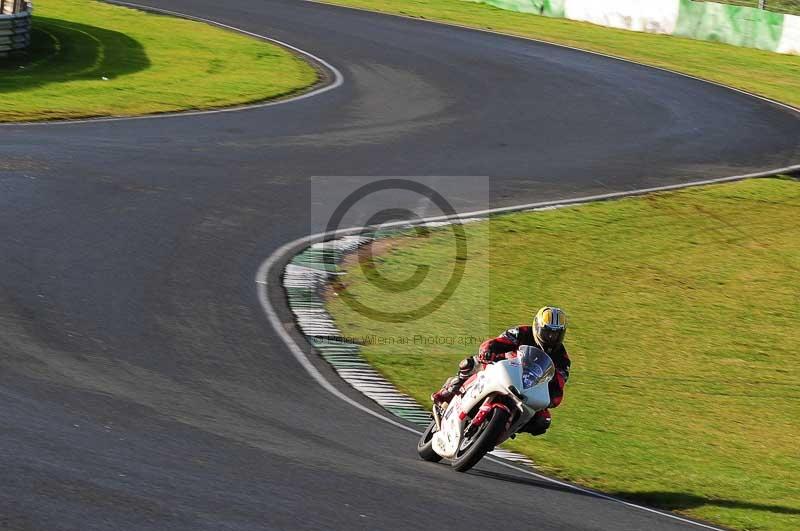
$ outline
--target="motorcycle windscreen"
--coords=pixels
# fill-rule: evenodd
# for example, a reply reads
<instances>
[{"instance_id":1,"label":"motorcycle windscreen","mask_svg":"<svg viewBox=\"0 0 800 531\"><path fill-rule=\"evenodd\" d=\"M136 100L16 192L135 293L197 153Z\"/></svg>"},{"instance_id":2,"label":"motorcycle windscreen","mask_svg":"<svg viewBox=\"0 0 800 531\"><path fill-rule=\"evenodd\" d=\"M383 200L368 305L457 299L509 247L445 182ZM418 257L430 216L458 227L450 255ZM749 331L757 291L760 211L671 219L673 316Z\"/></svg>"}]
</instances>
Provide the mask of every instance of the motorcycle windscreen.
<instances>
[{"instance_id":1,"label":"motorcycle windscreen","mask_svg":"<svg viewBox=\"0 0 800 531\"><path fill-rule=\"evenodd\" d=\"M555 367L551 358L543 351L537 348L529 346L522 346L519 351L522 365L522 371L523 389L529 389L549 381L555 376Z\"/></svg>"}]
</instances>

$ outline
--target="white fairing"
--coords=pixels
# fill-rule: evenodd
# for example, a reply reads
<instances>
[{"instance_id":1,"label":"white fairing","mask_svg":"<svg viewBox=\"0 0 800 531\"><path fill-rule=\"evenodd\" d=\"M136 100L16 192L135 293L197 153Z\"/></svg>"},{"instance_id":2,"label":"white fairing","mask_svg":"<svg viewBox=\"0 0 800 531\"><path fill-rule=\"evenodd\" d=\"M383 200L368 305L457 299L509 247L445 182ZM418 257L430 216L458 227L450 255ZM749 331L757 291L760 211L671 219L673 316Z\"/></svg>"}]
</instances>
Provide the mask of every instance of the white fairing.
<instances>
[{"instance_id":1,"label":"white fairing","mask_svg":"<svg viewBox=\"0 0 800 531\"><path fill-rule=\"evenodd\" d=\"M527 390L523 391L523 395L525 398L525 404L537 411L545 409L550 405L551 399L549 391L549 382L545 382Z\"/></svg>"},{"instance_id":2,"label":"white fairing","mask_svg":"<svg viewBox=\"0 0 800 531\"><path fill-rule=\"evenodd\" d=\"M497 362L490 365L478 375L463 394L454 398L442 416L440 428L432 437L432 447L436 453L445 458L451 458L455 456L459 448L465 428L470 421L470 413L482 405L488 397L496 395L508 396L517 405L516 410L512 410L514 421L504 438L513 434L530 420L536 412L549 406L550 397L547 379L528 389L524 389L521 360L516 358ZM524 401L518 398L509 390L512 386L522 394Z\"/></svg>"}]
</instances>

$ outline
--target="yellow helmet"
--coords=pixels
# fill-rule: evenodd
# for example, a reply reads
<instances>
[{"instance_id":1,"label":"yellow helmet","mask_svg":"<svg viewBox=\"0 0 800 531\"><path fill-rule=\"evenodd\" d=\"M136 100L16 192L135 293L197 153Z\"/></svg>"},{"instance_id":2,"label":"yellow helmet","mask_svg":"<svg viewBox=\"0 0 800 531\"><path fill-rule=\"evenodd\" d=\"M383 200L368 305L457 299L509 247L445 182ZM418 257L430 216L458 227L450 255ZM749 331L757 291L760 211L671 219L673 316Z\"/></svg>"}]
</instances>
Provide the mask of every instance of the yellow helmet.
<instances>
[{"instance_id":1,"label":"yellow helmet","mask_svg":"<svg viewBox=\"0 0 800 531\"><path fill-rule=\"evenodd\" d=\"M563 342L566 331L567 321L565 312L559 308L547 306L540 309L534 317L533 328L533 334L538 346L546 352L550 353Z\"/></svg>"}]
</instances>

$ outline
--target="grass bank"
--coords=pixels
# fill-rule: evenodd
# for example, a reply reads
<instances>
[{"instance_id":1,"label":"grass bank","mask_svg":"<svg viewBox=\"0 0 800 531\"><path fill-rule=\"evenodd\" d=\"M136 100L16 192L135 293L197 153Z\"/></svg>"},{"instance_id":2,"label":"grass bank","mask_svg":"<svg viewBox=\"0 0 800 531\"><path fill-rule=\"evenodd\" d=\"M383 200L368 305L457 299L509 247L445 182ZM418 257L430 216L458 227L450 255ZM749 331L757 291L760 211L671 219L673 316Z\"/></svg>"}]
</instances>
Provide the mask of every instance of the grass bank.
<instances>
[{"instance_id":1,"label":"grass bank","mask_svg":"<svg viewBox=\"0 0 800 531\"><path fill-rule=\"evenodd\" d=\"M347 336L444 338L399 346L374 340L362 350L367 359L399 387L422 403L476 345L460 339L493 336L506 327L527 321L538 305L555 304L564 307L572 320L568 340L574 368L563 406L554 411L554 428L543 438L520 437L509 446L530 456L548 472L616 495L742 529L796 530L800 512L800 457L796 445L800 434L800 361L796 345L800 344L800 183L787 179L762 179L542 212L507 215L465 226L469 252L464 278L448 302L436 312L418 321L386 325L354 312L340 297L330 296L329 309ZM382 291L355 265L348 268L343 287L351 297L385 311L414 308L429 300L434 289L445 284L455 261L451 232L440 231L427 238L405 237L383 247L376 269L390 280L408 279L420 264L430 266L429 279L412 291Z\"/></svg>"},{"instance_id":2,"label":"grass bank","mask_svg":"<svg viewBox=\"0 0 800 531\"><path fill-rule=\"evenodd\" d=\"M36 3L31 47L28 52L0 60L0 122L108 116L124 116L228 106L283 96L305 88L316 82L318 74L311 66L280 47L200 23L147 13L88 0L44 0Z\"/></svg>"},{"instance_id":3,"label":"grass bank","mask_svg":"<svg viewBox=\"0 0 800 531\"><path fill-rule=\"evenodd\" d=\"M486 5L460 0L327 0L328 3L463 25L548 41L621 57L711 80L800 107L800 56L791 56L715 43L612 29L585 23L506 11Z\"/></svg>"}]
</instances>

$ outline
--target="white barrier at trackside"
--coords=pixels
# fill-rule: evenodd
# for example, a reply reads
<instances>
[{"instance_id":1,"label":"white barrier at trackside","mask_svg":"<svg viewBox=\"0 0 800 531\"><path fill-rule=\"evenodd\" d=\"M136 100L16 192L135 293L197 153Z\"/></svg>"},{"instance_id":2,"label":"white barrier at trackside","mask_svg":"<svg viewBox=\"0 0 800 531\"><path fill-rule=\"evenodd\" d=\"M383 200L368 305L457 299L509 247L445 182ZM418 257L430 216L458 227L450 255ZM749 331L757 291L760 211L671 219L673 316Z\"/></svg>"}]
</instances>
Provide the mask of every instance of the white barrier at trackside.
<instances>
[{"instance_id":1,"label":"white barrier at trackside","mask_svg":"<svg viewBox=\"0 0 800 531\"><path fill-rule=\"evenodd\" d=\"M782 36L780 42L776 51L779 53L800 55L800 16L785 15Z\"/></svg>"},{"instance_id":2,"label":"white barrier at trackside","mask_svg":"<svg viewBox=\"0 0 800 531\"><path fill-rule=\"evenodd\" d=\"M675 30L680 10L680 0L674 0L566 0L565 5L565 18L572 20L588 22L604 26L642 32L670 34Z\"/></svg>"},{"instance_id":3,"label":"white barrier at trackside","mask_svg":"<svg viewBox=\"0 0 800 531\"><path fill-rule=\"evenodd\" d=\"M800 17L735 5L691 0L468 0L490 4L501 9L523 12L592 23L602 26L633 31L673 35L699 40L711 41L787 54L800 55Z\"/></svg>"}]
</instances>

